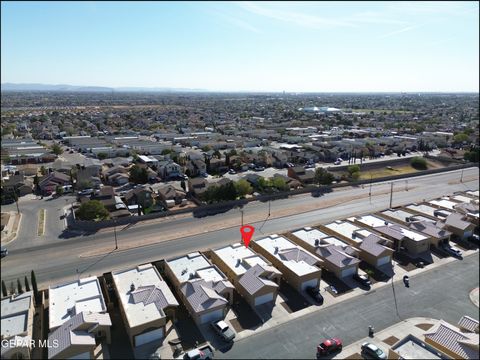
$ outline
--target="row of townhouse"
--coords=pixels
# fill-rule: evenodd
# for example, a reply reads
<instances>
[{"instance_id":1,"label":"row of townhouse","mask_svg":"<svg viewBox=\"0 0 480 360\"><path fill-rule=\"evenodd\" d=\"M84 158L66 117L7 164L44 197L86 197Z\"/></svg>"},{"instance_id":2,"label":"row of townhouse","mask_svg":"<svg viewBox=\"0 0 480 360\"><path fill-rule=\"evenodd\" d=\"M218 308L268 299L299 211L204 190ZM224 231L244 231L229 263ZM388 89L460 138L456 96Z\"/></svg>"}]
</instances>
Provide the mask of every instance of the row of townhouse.
<instances>
[{"instance_id":1,"label":"row of townhouse","mask_svg":"<svg viewBox=\"0 0 480 360\"><path fill-rule=\"evenodd\" d=\"M469 237L478 225L478 191L469 191L426 202L335 221L322 225L298 229L284 235L273 234L252 240L250 248L238 243L211 250L208 257L199 251L166 260L161 265L145 264L111 272L112 286L117 298L123 322L133 348L165 338L167 323L175 320L181 301L197 325L202 326L213 321L224 319L233 302L235 289L252 308L267 304L274 306L282 279L302 294L308 287L319 288L323 270L327 270L342 280L357 273L361 260L380 269L390 269L394 250L402 249L415 256L434 246L442 246L454 235L460 238ZM49 287L48 303L50 342L58 341L62 346L49 349L48 358L93 357L99 344L111 342L111 322L104 296L111 296L95 276ZM32 298L28 294L2 299L2 338L31 336ZM12 347L2 351L2 357L12 358L11 354L29 354L30 349ZM160 275L161 270L169 283ZM432 334L430 342L435 340Z\"/></svg>"}]
</instances>

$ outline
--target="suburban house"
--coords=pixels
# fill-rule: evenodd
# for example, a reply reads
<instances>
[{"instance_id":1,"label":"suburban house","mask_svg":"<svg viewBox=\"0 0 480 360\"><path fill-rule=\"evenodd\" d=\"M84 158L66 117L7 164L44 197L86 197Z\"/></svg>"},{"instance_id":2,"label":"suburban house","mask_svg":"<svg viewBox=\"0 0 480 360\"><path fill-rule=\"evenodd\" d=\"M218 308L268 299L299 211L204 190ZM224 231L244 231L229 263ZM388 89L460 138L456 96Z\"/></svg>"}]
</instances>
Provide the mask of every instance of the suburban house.
<instances>
[{"instance_id":1,"label":"suburban house","mask_svg":"<svg viewBox=\"0 0 480 360\"><path fill-rule=\"evenodd\" d=\"M257 240L251 240L251 246L253 250L262 255L281 271L283 277L289 284L300 292L305 290L308 287L319 288L321 276L321 266L322 260L316 256L312 255L304 249L282 236L274 234Z\"/></svg>"},{"instance_id":2,"label":"suburban house","mask_svg":"<svg viewBox=\"0 0 480 360\"><path fill-rule=\"evenodd\" d=\"M287 175L290 177L295 179L299 181L303 184L310 184L314 182L314 180L315 172L311 170L307 170L301 166L298 166L294 167L288 168Z\"/></svg>"},{"instance_id":3,"label":"suburban house","mask_svg":"<svg viewBox=\"0 0 480 360\"><path fill-rule=\"evenodd\" d=\"M411 254L416 255L429 250L430 246L430 237L419 233L408 228L373 215L368 215L364 216L359 216L347 219L355 224L358 224L367 228L394 242L394 249L398 251L402 247Z\"/></svg>"},{"instance_id":4,"label":"suburban house","mask_svg":"<svg viewBox=\"0 0 480 360\"><path fill-rule=\"evenodd\" d=\"M127 183L128 181L128 174L129 172L127 168L121 165L116 165L104 171L103 174L104 178L108 183L121 185L118 181L116 177L115 179L113 175L120 174L126 175Z\"/></svg>"},{"instance_id":5,"label":"suburban house","mask_svg":"<svg viewBox=\"0 0 480 360\"><path fill-rule=\"evenodd\" d=\"M345 241L354 247L359 250L359 257L367 263L377 268L391 267L391 264L393 252L393 242L377 235L367 230L348 221L338 220L323 226L318 226L322 231Z\"/></svg>"},{"instance_id":6,"label":"suburban house","mask_svg":"<svg viewBox=\"0 0 480 360\"><path fill-rule=\"evenodd\" d=\"M189 178L188 183L188 190L196 196L202 195L207 189L209 185L208 181L206 179L202 178Z\"/></svg>"},{"instance_id":7,"label":"suburban house","mask_svg":"<svg viewBox=\"0 0 480 360\"><path fill-rule=\"evenodd\" d=\"M141 205L142 209L151 207L154 203L153 192L150 188L146 187L137 186L136 188L129 190L124 196L126 206L127 205Z\"/></svg>"},{"instance_id":8,"label":"suburban house","mask_svg":"<svg viewBox=\"0 0 480 360\"><path fill-rule=\"evenodd\" d=\"M403 338L395 343L394 345L389 348L387 358L391 359L448 359L449 357L436 348L430 345L423 341L419 338L412 334L409 334Z\"/></svg>"},{"instance_id":9,"label":"suburban house","mask_svg":"<svg viewBox=\"0 0 480 360\"><path fill-rule=\"evenodd\" d=\"M49 344L58 344L58 346L51 345L48 349L48 359L92 359L96 358L96 348L101 343L104 338L104 334L108 334L107 343L110 343L110 328L112 324L108 313L94 313L81 311L70 318L59 327L49 334L48 338Z\"/></svg>"},{"instance_id":10,"label":"suburban house","mask_svg":"<svg viewBox=\"0 0 480 360\"><path fill-rule=\"evenodd\" d=\"M43 194L49 194L53 192L57 186L64 186L70 184L71 186L70 176L56 171L53 171L40 179L39 183L39 187Z\"/></svg>"},{"instance_id":11,"label":"suburban house","mask_svg":"<svg viewBox=\"0 0 480 360\"><path fill-rule=\"evenodd\" d=\"M76 170L76 182L77 186L88 187L99 188L102 183L100 176L100 169L96 166L87 166L89 167L82 166L78 166Z\"/></svg>"},{"instance_id":12,"label":"suburban house","mask_svg":"<svg viewBox=\"0 0 480 360\"><path fill-rule=\"evenodd\" d=\"M439 220L444 222L447 217L454 212L443 209L438 209L428 204L423 203L419 204L414 203L406 206L405 207L406 210L415 214L424 215L434 220Z\"/></svg>"},{"instance_id":13,"label":"suburban house","mask_svg":"<svg viewBox=\"0 0 480 360\"><path fill-rule=\"evenodd\" d=\"M33 334L33 325L34 307L33 292L29 291L22 294L6 297L1 300L1 337L2 341L1 356L2 359L31 359L32 346L30 342ZM12 344L8 341L4 345L3 340L17 340Z\"/></svg>"},{"instance_id":14,"label":"suburban house","mask_svg":"<svg viewBox=\"0 0 480 360\"><path fill-rule=\"evenodd\" d=\"M267 303L274 304L277 296L282 273L275 268L263 257L241 243L236 243L212 251L211 259L226 275L246 301L253 307Z\"/></svg>"},{"instance_id":15,"label":"suburban house","mask_svg":"<svg viewBox=\"0 0 480 360\"><path fill-rule=\"evenodd\" d=\"M52 331L58 328L69 319L82 312L91 313L107 313L107 309L101 289L99 281L96 277L88 277L62 284L49 287L49 330ZM110 330L104 332L105 338L110 339Z\"/></svg>"},{"instance_id":16,"label":"suburban house","mask_svg":"<svg viewBox=\"0 0 480 360\"><path fill-rule=\"evenodd\" d=\"M188 173L189 171L189 176L193 176L192 177L196 176L200 174L206 173L206 165L204 160L202 159L191 159L191 160L187 162L186 166Z\"/></svg>"},{"instance_id":17,"label":"suburban house","mask_svg":"<svg viewBox=\"0 0 480 360\"><path fill-rule=\"evenodd\" d=\"M129 181L129 175L126 173L116 173L110 176L109 177L109 183L116 186L119 186L127 184Z\"/></svg>"},{"instance_id":18,"label":"suburban house","mask_svg":"<svg viewBox=\"0 0 480 360\"><path fill-rule=\"evenodd\" d=\"M180 176L182 174L182 170L181 166L176 163L172 160L167 160L165 161L160 161L157 166L157 171L159 176L164 180L166 180Z\"/></svg>"},{"instance_id":19,"label":"suburban house","mask_svg":"<svg viewBox=\"0 0 480 360\"><path fill-rule=\"evenodd\" d=\"M15 175L11 175L6 179L2 179L2 184L1 182L2 189L5 194L12 194L16 191L17 196L23 196L29 194L33 192L33 180L25 177L23 172L19 172Z\"/></svg>"},{"instance_id":20,"label":"suburban house","mask_svg":"<svg viewBox=\"0 0 480 360\"><path fill-rule=\"evenodd\" d=\"M175 309L179 304L172 293L170 289L153 264L144 264L129 269L112 272L112 275L115 291L119 300L120 310L125 327L131 343L134 348L150 342L163 339L167 333L166 329L167 321L174 319Z\"/></svg>"},{"instance_id":21,"label":"suburban house","mask_svg":"<svg viewBox=\"0 0 480 360\"><path fill-rule=\"evenodd\" d=\"M399 209L391 209L378 213L378 215L385 219L398 222L408 227L413 230L424 234L430 236L431 241L431 245L437 247L442 244L448 244L452 233L444 229L444 225L442 222L433 220L427 217L420 215L416 215L407 211Z\"/></svg>"},{"instance_id":22,"label":"suburban house","mask_svg":"<svg viewBox=\"0 0 480 360\"><path fill-rule=\"evenodd\" d=\"M430 330L424 334L426 343L438 349L452 359L478 359L479 355L479 337L478 330L479 322L471 317L465 316L459 321L458 327L442 320Z\"/></svg>"},{"instance_id":23,"label":"suburban house","mask_svg":"<svg viewBox=\"0 0 480 360\"><path fill-rule=\"evenodd\" d=\"M289 238L296 243L322 259L322 267L331 272L337 277L341 279L351 276L357 273L360 261L357 257L359 252L339 239L331 236L311 227L306 227L292 232L293 237Z\"/></svg>"},{"instance_id":24,"label":"suburban house","mask_svg":"<svg viewBox=\"0 0 480 360\"><path fill-rule=\"evenodd\" d=\"M186 255L165 261L165 274L172 282L178 295L186 306L195 322L199 325L206 324L216 320L220 320L224 318L228 310L228 305L233 302L233 286L224 274L214 265L209 262L204 255L198 252L194 252Z\"/></svg>"},{"instance_id":25,"label":"suburban house","mask_svg":"<svg viewBox=\"0 0 480 360\"><path fill-rule=\"evenodd\" d=\"M167 185L163 185L157 189L158 198L160 199L167 208L180 204L184 201L186 196L185 192L180 190L169 184L165 184Z\"/></svg>"},{"instance_id":26,"label":"suburban house","mask_svg":"<svg viewBox=\"0 0 480 360\"><path fill-rule=\"evenodd\" d=\"M281 174L275 173L273 176L273 178L282 178L289 187L291 189L296 189L301 187L301 182L293 178Z\"/></svg>"},{"instance_id":27,"label":"suburban house","mask_svg":"<svg viewBox=\"0 0 480 360\"><path fill-rule=\"evenodd\" d=\"M465 215L457 213L451 213L445 220L445 228L449 231L457 236L461 239L467 239L472 236L475 228L475 225L468 221L465 221Z\"/></svg>"}]
</instances>

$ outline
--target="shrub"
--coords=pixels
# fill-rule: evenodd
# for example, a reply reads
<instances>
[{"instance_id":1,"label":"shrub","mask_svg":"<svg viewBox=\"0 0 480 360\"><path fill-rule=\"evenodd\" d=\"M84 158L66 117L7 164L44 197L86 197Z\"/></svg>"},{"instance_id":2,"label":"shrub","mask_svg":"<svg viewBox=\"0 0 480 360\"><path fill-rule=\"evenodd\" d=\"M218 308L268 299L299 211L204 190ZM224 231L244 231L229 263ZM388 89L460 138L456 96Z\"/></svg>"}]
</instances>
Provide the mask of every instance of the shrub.
<instances>
[{"instance_id":1,"label":"shrub","mask_svg":"<svg viewBox=\"0 0 480 360\"><path fill-rule=\"evenodd\" d=\"M416 169L421 170L426 170L427 168L427 164L426 159L425 159L421 157L413 157L410 162L411 166Z\"/></svg>"},{"instance_id":2,"label":"shrub","mask_svg":"<svg viewBox=\"0 0 480 360\"><path fill-rule=\"evenodd\" d=\"M103 220L108 218L109 214L108 210L105 207L100 201L96 200L91 200L86 202L81 205L77 212L77 217L82 220L94 220L98 219Z\"/></svg>"}]
</instances>

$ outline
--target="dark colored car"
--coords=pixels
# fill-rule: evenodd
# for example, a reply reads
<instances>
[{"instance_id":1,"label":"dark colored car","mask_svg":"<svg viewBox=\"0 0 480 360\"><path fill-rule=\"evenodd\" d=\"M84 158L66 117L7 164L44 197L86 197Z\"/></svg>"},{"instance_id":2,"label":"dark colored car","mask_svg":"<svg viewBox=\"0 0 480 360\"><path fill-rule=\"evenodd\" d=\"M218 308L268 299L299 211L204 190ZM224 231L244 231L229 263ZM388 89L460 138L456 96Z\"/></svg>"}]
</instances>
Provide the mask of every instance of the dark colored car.
<instances>
[{"instance_id":1,"label":"dark colored car","mask_svg":"<svg viewBox=\"0 0 480 360\"><path fill-rule=\"evenodd\" d=\"M320 293L319 289L312 287L307 287L306 290L307 294L311 296L315 301L321 305L323 304L324 300L323 296Z\"/></svg>"},{"instance_id":2,"label":"dark colored car","mask_svg":"<svg viewBox=\"0 0 480 360\"><path fill-rule=\"evenodd\" d=\"M330 338L332 339L327 339L320 343L317 347L317 357L327 355L336 352L340 352L342 349L342 340L338 338Z\"/></svg>"},{"instance_id":3,"label":"dark colored car","mask_svg":"<svg viewBox=\"0 0 480 360\"><path fill-rule=\"evenodd\" d=\"M8 255L8 250L5 248L7 247L1 246L1 256L2 258Z\"/></svg>"},{"instance_id":4,"label":"dark colored car","mask_svg":"<svg viewBox=\"0 0 480 360\"><path fill-rule=\"evenodd\" d=\"M363 286L367 288L369 288L371 287L371 283L367 275L361 275L357 273L356 272L353 276L354 279Z\"/></svg>"}]
</instances>

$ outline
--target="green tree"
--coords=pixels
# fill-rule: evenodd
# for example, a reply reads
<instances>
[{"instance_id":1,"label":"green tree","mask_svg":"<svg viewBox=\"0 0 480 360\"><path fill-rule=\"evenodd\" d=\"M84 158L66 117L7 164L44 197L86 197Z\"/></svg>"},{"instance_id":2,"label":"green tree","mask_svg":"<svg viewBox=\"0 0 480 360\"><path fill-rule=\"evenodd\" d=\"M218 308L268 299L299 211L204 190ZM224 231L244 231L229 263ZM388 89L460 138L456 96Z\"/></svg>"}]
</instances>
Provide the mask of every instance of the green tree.
<instances>
[{"instance_id":1,"label":"green tree","mask_svg":"<svg viewBox=\"0 0 480 360\"><path fill-rule=\"evenodd\" d=\"M327 185L331 184L334 180L335 179L334 175L323 168L320 167L315 170L315 183L322 185Z\"/></svg>"},{"instance_id":2,"label":"green tree","mask_svg":"<svg viewBox=\"0 0 480 360\"><path fill-rule=\"evenodd\" d=\"M357 172L360 172L360 166L358 165L349 165L347 168L347 170L350 175L350 177L353 173Z\"/></svg>"},{"instance_id":3,"label":"green tree","mask_svg":"<svg viewBox=\"0 0 480 360\"><path fill-rule=\"evenodd\" d=\"M56 155L61 155L63 152L63 150L59 144L54 144L51 148L52 152Z\"/></svg>"},{"instance_id":4,"label":"green tree","mask_svg":"<svg viewBox=\"0 0 480 360\"><path fill-rule=\"evenodd\" d=\"M133 183L140 184L144 184L148 182L148 174L146 169L137 165L133 165L130 169L129 174L129 181Z\"/></svg>"},{"instance_id":5,"label":"green tree","mask_svg":"<svg viewBox=\"0 0 480 360\"><path fill-rule=\"evenodd\" d=\"M251 194L253 190L252 187L249 182L244 179L239 179L235 184L237 195L242 197L248 194Z\"/></svg>"},{"instance_id":6,"label":"green tree","mask_svg":"<svg viewBox=\"0 0 480 360\"><path fill-rule=\"evenodd\" d=\"M465 160L478 163L479 162L480 154L480 148L476 147L478 148L475 148L465 152L464 157Z\"/></svg>"},{"instance_id":7,"label":"green tree","mask_svg":"<svg viewBox=\"0 0 480 360\"><path fill-rule=\"evenodd\" d=\"M29 282L27 277L26 275L24 279L26 291L29 292L31 290L30 287Z\"/></svg>"},{"instance_id":8,"label":"green tree","mask_svg":"<svg viewBox=\"0 0 480 360\"><path fill-rule=\"evenodd\" d=\"M205 152L207 152L211 150L211 147L208 145L206 145L202 147L202 151Z\"/></svg>"},{"instance_id":9,"label":"green tree","mask_svg":"<svg viewBox=\"0 0 480 360\"><path fill-rule=\"evenodd\" d=\"M93 185L91 181L87 180L83 180L76 184L77 190L79 190L80 191L86 189L92 188Z\"/></svg>"},{"instance_id":10,"label":"green tree","mask_svg":"<svg viewBox=\"0 0 480 360\"><path fill-rule=\"evenodd\" d=\"M39 293L36 280L35 274L33 270L31 272L31 281L34 294L34 297L37 303L41 302L39 301Z\"/></svg>"},{"instance_id":11,"label":"green tree","mask_svg":"<svg viewBox=\"0 0 480 360\"><path fill-rule=\"evenodd\" d=\"M167 155L171 153L173 151L170 149L163 149L161 153L161 155Z\"/></svg>"},{"instance_id":12,"label":"green tree","mask_svg":"<svg viewBox=\"0 0 480 360\"><path fill-rule=\"evenodd\" d=\"M221 154L219 150L217 149L216 149L213 154L213 157L214 155L217 159L221 159Z\"/></svg>"},{"instance_id":13,"label":"green tree","mask_svg":"<svg viewBox=\"0 0 480 360\"><path fill-rule=\"evenodd\" d=\"M103 160L107 158L108 156L108 154L104 152L101 152L97 154L97 158L100 160Z\"/></svg>"},{"instance_id":14,"label":"green tree","mask_svg":"<svg viewBox=\"0 0 480 360\"><path fill-rule=\"evenodd\" d=\"M273 177L270 181L270 185L280 191L288 191L289 189L289 187L285 180L286 179L284 179L280 177Z\"/></svg>"},{"instance_id":15,"label":"green tree","mask_svg":"<svg viewBox=\"0 0 480 360\"><path fill-rule=\"evenodd\" d=\"M426 170L427 168L427 160L421 157L413 157L410 161L411 166L416 169L421 170Z\"/></svg>"},{"instance_id":16,"label":"green tree","mask_svg":"<svg viewBox=\"0 0 480 360\"><path fill-rule=\"evenodd\" d=\"M43 176L47 174L47 172L46 168L42 165L40 168L41 175L43 175Z\"/></svg>"},{"instance_id":17,"label":"green tree","mask_svg":"<svg viewBox=\"0 0 480 360\"><path fill-rule=\"evenodd\" d=\"M4 281L4 280L1 281L2 291L2 296L4 297L8 296L8 293L6 285Z\"/></svg>"},{"instance_id":18,"label":"green tree","mask_svg":"<svg viewBox=\"0 0 480 360\"><path fill-rule=\"evenodd\" d=\"M17 277L17 289L19 294L22 294L24 292L23 289L22 285L19 279Z\"/></svg>"},{"instance_id":19,"label":"green tree","mask_svg":"<svg viewBox=\"0 0 480 360\"><path fill-rule=\"evenodd\" d=\"M61 185L57 185L55 189L56 195L60 196L63 195L64 191L63 187Z\"/></svg>"},{"instance_id":20,"label":"green tree","mask_svg":"<svg viewBox=\"0 0 480 360\"><path fill-rule=\"evenodd\" d=\"M96 219L103 220L109 218L109 213L103 204L103 203L97 200L89 200L81 205L77 211L77 217L82 220L98 220Z\"/></svg>"},{"instance_id":21,"label":"green tree","mask_svg":"<svg viewBox=\"0 0 480 360\"><path fill-rule=\"evenodd\" d=\"M357 181L360 177L360 172L358 171L356 171L350 174L352 180Z\"/></svg>"},{"instance_id":22,"label":"green tree","mask_svg":"<svg viewBox=\"0 0 480 360\"><path fill-rule=\"evenodd\" d=\"M465 142L469 140L469 136L467 134L463 133L459 133L454 136L454 142L457 143L461 143Z\"/></svg>"}]
</instances>

